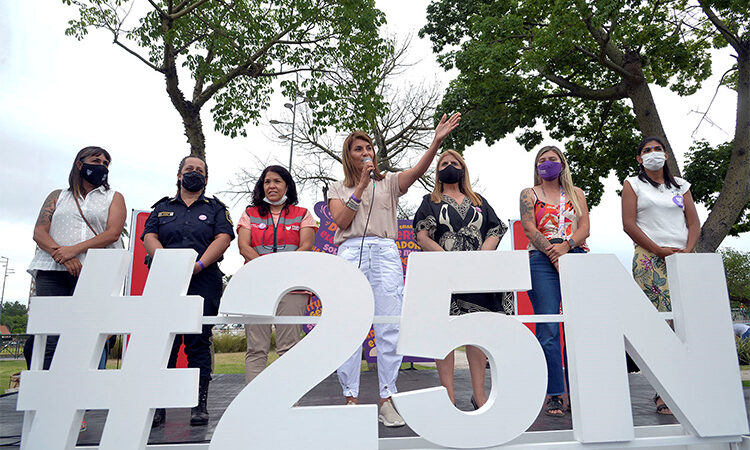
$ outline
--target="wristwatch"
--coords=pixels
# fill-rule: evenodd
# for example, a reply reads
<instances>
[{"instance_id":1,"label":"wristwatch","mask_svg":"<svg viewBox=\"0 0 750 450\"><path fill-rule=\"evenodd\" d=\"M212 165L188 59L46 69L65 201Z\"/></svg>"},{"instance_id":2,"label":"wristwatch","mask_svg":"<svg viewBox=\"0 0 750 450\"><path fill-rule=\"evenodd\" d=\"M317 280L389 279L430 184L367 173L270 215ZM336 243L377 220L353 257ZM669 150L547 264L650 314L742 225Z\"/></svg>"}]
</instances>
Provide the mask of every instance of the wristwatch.
<instances>
[{"instance_id":1,"label":"wristwatch","mask_svg":"<svg viewBox=\"0 0 750 450\"><path fill-rule=\"evenodd\" d=\"M570 247L570 249L574 249L577 246L575 241L571 238L567 238L569 239L567 241Z\"/></svg>"}]
</instances>

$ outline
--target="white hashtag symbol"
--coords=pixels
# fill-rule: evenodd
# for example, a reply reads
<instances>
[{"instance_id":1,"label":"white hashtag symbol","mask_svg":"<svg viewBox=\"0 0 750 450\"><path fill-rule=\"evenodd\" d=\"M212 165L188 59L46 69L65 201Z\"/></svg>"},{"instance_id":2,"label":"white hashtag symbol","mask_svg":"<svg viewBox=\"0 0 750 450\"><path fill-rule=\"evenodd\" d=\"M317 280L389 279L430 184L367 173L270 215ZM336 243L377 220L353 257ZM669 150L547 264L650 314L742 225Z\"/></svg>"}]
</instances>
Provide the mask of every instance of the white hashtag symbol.
<instances>
[{"instance_id":1,"label":"white hashtag symbol","mask_svg":"<svg viewBox=\"0 0 750 450\"><path fill-rule=\"evenodd\" d=\"M109 409L99 449L135 449L145 448L155 407L188 407L197 404L198 369L167 370L166 366L174 335L178 333L200 333L202 317L202 297L186 295L196 256L195 250L158 250L142 297L119 296L127 272L130 254L125 250L90 250L73 297L35 297L31 303L28 332L34 334L61 335L49 371L34 370L23 372L17 408L26 411L22 445L24 449L69 449L75 447L80 424L86 409ZM106 337L113 334L131 334L125 353L121 370L96 370Z\"/></svg>"}]
</instances>

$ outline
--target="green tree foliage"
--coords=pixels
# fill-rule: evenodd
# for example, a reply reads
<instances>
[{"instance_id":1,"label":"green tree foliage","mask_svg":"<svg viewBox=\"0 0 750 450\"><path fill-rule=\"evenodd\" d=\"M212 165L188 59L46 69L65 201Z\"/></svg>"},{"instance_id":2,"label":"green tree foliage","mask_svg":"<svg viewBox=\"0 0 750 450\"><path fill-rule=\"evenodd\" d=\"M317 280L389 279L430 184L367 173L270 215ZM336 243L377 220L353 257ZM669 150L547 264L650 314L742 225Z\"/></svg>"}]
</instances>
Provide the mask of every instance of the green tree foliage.
<instances>
[{"instance_id":1,"label":"green tree foliage","mask_svg":"<svg viewBox=\"0 0 750 450\"><path fill-rule=\"evenodd\" d=\"M92 30L102 29L111 33L114 43L164 78L169 98L182 119L192 154L205 157L205 140L200 112L209 102L216 131L232 137L246 135L245 125L258 122L261 112L269 106L274 79L280 78L282 92L291 99L303 90L317 113L314 126L358 127L384 106L376 90L377 83L370 74L375 72L390 49L377 33L385 17L374 5L374 0L279 0L275 2L208 0L149 0L147 5L128 0L62 0L78 9L79 17L70 21L66 34L82 39ZM355 94L356 115L340 107L336 99ZM340 84L338 75L342 70L353 74L349 84ZM179 79L186 75L192 79L191 85ZM293 74L302 75L298 84Z\"/></svg>"},{"instance_id":2,"label":"green tree foliage","mask_svg":"<svg viewBox=\"0 0 750 450\"><path fill-rule=\"evenodd\" d=\"M714 251L728 233L747 231L750 226L747 213L750 202L750 3L746 0L699 0L696 8L703 13L702 19L710 28L699 26L694 29L706 39L710 39L716 48L729 49L736 61L735 66L722 76L722 82L737 92L737 111L734 137L729 146L725 144L715 149L710 149L704 146L703 150L715 154L720 162L713 177L722 179L720 190L714 185L709 189L718 195L709 194L711 211L701 230L701 237L697 247L697 251ZM712 175L704 174L707 176L695 179L700 183L708 183ZM703 158L698 143L698 151L693 152L693 159ZM727 168L722 172L722 165Z\"/></svg>"},{"instance_id":3,"label":"green tree foliage","mask_svg":"<svg viewBox=\"0 0 750 450\"><path fill-rule=\"evenodd\" d=\"M2 308L2 316L0 321L0 325L4 325L7 326L11 333L25 333L28 317L26 306L17 301L12 302L4 302Z\"/></svg>"},{"instance_id":4,"label":"green tree foliage","mask_svg":"<svg viewBox=\"0 0 750 450\"><path fill-rule=\"evenodd\" d=\"M565 1L531 0L435 0L428 8L428 24L420 33L429 36L444 68L460 71L446 93L443 109L465 111L461 121L465 134L456 133L456 146L461 148L483 138L488 145L518 130L517 140L529 151L543 141L537 125L542 124L553 139L570 141L566 147L577 184L585 188L592 206L599 202L603 189L600 179L614 169L621 180L637 171L634 150L642 134L666 137L649 89L649 83L667 87L682 95L692 94L710 74L710 59L705 51L711 44L683 31L679 18L673 16L675 2L645 2L638 0L587 0Z\"/></svg>"},{"instance_id":5,"label":"green tree foliage","mask_svg":"<svg viewBox=\"0 0 750 450\"><path fill-rule=\"evenodd\" d=\"M565 141L576 183L586 191L591 206L599 203L603 189L602 180L613 169L620 180L638 171L634 155L637 143L643 135L664 137L668 153L673 155L649 87L655 85L668 88L680 95L692 95L711 73L710 48L730 45L739 55L738 104L742 103L742 54L748 50L747 26L750 9L746 0L660 0L434 0L428 8L428 23L421 31L421 35L429 35L443 68L459 70L444 98L442 109L463 111L462 129L453 136L455 146L460 148L482 139L489 145L514 132L517 140L529 151L542 142L541 124L553 139ZM704 226L698 247L702 252L716 249L750 198L750 185L734 172L746 173L748 148L744 147L728 166L727 177L714 204L712 215ZM736 129L750 129L750 111L740 108ZM673 157L667 161L674 175L680 172Z\"/></svg>"},{"instance_id":6,"label":"green tree foliage","mask_svg":"<svg viewBox=\"0 0 750 450\"><path fill-rule=\"evenodd\" d=\"M684 175L691 183L691 192L695 201L705 204L709 209L713 209L726 177L733 148L732 142L725 143L715 147L704 141L696 141L686 156L686 167ZM728 234L736 236L744 232L750 231L750 200L742 211L740 218L730 230Z\"/></svg>"},{"instance_id":7,"label":"green tree foliage","mask_svg":"<svg viewBox=\"0 0 750 450\"><path fill-rule=\"evenodd\" d=\"M750 306L750 252L744 252L735 250L731 248L724 248L719 250L722 256L727 282L727 287L729 292L730 300L740 302Z\"/></svg>"}]
</instances>

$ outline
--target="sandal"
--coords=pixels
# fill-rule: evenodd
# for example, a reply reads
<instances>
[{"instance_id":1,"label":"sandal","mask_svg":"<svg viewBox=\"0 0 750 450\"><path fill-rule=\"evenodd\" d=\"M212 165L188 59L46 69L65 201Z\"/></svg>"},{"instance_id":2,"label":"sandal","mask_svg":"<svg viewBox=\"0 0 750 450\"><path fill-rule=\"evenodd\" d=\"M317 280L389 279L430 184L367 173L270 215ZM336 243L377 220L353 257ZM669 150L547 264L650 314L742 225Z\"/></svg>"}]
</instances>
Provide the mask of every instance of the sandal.
<instances>
[{"instance_id":1,"label":"sandal","mask_svg":"<svg viewBox=\"0 0 750 450\"><path fill-rule=\"evenodd\" d=\"M669 406L664 403L660 404L658 404L659 399L661 398L658 393L654 395L653 401L656 405L656 411L658 414L665 415L673 415L673 414L670 409Z\"/></svg>"},{"instance_id":2,"label":"sandal","mask_svg":"<svg viewBox=\"0 0 750 450\"><path fill-rule=\"evenodd\" d=\"M547 401L545 407L544 413L549 416L556 417L560 417L564 416L563 407L563 402L561 396L551 396ZM561 411L558 413L552 411L554 411Z\"/></svg>"}]
</instances>

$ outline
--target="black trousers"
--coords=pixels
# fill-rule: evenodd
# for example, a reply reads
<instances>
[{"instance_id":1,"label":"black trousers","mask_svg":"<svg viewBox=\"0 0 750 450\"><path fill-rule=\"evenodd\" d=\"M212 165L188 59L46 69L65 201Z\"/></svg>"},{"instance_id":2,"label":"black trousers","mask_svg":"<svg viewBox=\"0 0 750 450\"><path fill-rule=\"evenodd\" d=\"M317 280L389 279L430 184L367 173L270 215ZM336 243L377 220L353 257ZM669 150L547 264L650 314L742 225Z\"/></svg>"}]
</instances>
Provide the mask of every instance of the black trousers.
<instances>
[{"instance_id":1,"label":"black trousers","mask_svg":"<svg viewBox=\"0 0 750 450\"><path fill-rule=\"evenodd\" d=\"M203 325L201 334L186 334L176 335L168 363L168 368L175 368L180 345L184 342L189 368L200 368L200 378L211 377L211 367L210 340L213 325ZM222 290L222 273L216 264L213 264L192 277L188 290L188 295L200 295L203 299L203 316L216 316L218 312Z\"/></svg>"},{"instance_id":2,"label":"black trousers","mask_svg":"<svg viewBox=\"0 0 750 450\"><path fill-rule=\"evenodd\" d=\"M71 275L66 271L50 271L38 270L36 278L36 296L72 296L79 278ZM57 335L49 335L46 341L43 369L48 370L51 364L59 338ZM27 366L27 369L30 369L34 339L32 335L25 343L23 351Z\"/></svg>"}]
</instances>

